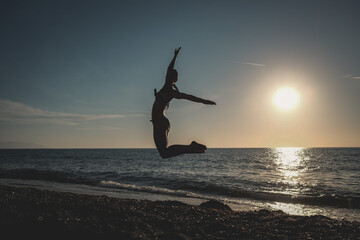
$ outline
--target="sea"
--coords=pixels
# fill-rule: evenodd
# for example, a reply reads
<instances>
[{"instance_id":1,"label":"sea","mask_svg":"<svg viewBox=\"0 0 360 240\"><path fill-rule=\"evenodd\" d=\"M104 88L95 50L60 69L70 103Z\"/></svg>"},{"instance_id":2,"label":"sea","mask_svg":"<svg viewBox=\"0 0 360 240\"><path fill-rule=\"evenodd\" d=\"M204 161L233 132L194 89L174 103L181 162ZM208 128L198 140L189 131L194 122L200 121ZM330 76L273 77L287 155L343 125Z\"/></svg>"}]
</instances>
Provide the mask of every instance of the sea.
<instances>
[{"instance_id":1,"label":"sea","mask_svg":"<svg viewBox=\"0 0 360 240\"><path fill-rule=\"evenodd\" d=\"M229 205L233 210L244 211L265 209L270 210L280 210L290 214L307 216L314 215L321 215L333 218L360 221L360 148L238 148L234 149L208 149L205 154L188 154L163 160L155 149L0 149L0 184L24 187L33 187L41 189L109 196L113 197L154 200L174 200L196 205L209 200L217 200Z\"/></svg>"}]
</instances>

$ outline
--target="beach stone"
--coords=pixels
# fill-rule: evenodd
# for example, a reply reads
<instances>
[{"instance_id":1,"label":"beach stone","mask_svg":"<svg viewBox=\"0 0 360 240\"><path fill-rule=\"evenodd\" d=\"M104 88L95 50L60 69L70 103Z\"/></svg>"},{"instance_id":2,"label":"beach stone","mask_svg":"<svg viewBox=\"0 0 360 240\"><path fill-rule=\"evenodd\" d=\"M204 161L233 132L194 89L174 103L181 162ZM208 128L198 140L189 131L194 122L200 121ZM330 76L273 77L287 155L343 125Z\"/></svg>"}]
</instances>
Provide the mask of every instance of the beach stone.
<instances>
[{"instance_id":1,"label":"beach stone","mask_svg":"<svg viewBox=\"0 0 360 240\"><path fill-rule=\"evenodd\" d=\"M232 209L227 205L218 201L214 200L210 200L208 201L200 204L201 209L202 208L207 209L226 210L231 211Z\"/></svg>"}]
</instances>

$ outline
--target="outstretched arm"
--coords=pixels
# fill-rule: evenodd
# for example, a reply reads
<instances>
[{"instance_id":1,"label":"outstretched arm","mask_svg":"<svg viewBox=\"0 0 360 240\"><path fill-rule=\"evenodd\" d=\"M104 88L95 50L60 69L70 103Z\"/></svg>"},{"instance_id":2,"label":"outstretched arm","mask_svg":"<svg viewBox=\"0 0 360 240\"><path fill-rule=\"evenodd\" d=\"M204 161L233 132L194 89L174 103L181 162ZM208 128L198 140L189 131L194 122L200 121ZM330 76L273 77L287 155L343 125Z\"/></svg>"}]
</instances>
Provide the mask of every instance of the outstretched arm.
<instances>
[{"instance_id":1,"label":"outstretched arm","mask_svg":"<svg viewBox=\"0 0 360 240\"><path fill-rule=\"evenodd\" d=\"M212 101L203 99L201 98L196 97L192 95L179 92L175 92L174 94L174 98L179 99L185 99L195 102L197 102L209 105L216 105L216 103Z\"/></svg>"},{"instance_id":2,"label":"outstretched arm","mask_svg":"<svg viewBox=\"0 0 360 240\"><path fill-rule=\"evenodd\" d=\"M168 67L168 71L171 70L175 69L174 68L174 67L176 60L177 56L179 53L181 49L181 47L180 47L176 49L175 50L174 56Z\"/></svg>"}]
</instances>

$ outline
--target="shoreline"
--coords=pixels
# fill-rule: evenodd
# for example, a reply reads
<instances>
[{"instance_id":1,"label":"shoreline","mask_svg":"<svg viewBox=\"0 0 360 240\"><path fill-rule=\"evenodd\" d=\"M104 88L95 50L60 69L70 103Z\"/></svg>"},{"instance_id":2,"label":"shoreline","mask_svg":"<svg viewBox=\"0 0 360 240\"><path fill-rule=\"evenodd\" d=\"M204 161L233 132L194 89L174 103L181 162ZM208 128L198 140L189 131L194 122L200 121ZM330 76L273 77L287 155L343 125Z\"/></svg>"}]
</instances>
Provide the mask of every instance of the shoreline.
<instances>
[{"instance_id":1,"label":"shoreline","mask_svg":"<svg viewBox=\"0 0 360 240\"><path fill-rule=\"evenodd\" d=\"M16 187L33 187L40 190L46 190L60 192L68 192L78 194L99 195L97 196L105 195L109 197L155 201L178 201L190 205L199 205L205 201L214 200L222 202L228 205L235 211L251 211L262 210L277 211L279 210L291 215L307 216L320 215L339 220L358 221L360 214L360 209L346 208L340 208L328 206L307 205L277 201L264 201L246 198L237 198L233 199L225 197L208 195L194 194L190 192L187 194L183 192L180 193L168 192L168 189L155 189L151 188L141 189L134 185L130 185L118 187L110 187L102 185L91 185L78 183L67 183L38 180L10 179L0 178L0 185Z\"/></svg>"},{"instance_id":2,"label":"shoreline","mask_svg":"<svg viewBox=\"0 0 360 240\"><path fill-rule=\"evenodd\" d=\"M13 236L21 234L45 237L54 236L99 236L116 237L120 239L250 239L258 238L273 239L283 238L309 239L332 239L336 238L354 239L360 236L360 222L333 219L319 215L313 216L302 216L290 215L280 211L261 210L257 211L237 211L229 210L223 203L213 202L214 206L206 206L209 202L196 206L176 201L156 201L114 198L103 195L92 195L34 189L30 187L16 187L0 185L0 203L1 228Z\"/></svg>"}]
</instances>

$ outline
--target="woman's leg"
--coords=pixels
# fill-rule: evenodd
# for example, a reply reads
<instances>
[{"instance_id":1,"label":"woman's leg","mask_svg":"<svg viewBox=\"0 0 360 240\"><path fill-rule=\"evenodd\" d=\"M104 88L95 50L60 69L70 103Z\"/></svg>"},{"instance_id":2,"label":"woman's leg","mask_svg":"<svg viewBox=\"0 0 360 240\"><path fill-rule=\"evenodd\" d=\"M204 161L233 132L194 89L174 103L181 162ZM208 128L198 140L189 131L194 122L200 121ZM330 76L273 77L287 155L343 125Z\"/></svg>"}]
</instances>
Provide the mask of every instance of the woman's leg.
<instances>
[{"instance_id":1,"label":"woman's leg","mask_svg":"<svg viewBox=\"0 0 360 240\"><path fill-rule=\"evenodd\" d=\"M193 142L189 145L172 145L166 148L158 148L159 153L162 158L168 158L184 154L191 153L204 153L206 149L207 148L203 145L196 143Z\"/></svg>"},{"instance_id":2,"label":"woman's leg","mask_svg":"<svg viewBox=\"0 0 360 240\"><path fill-rule=\"evenodd\" d=\"M169 126L161 126L162 124L161 123L159 127L158 125L160 124L155 123L154 126L154 140L159 153L162 158L168 158L188 153L204 153L206 149L207 149L205 145L198 144L194 140L191 144L187 145L172 145L168 147L167 148L168 142L168 138Z\"/></svg>"},{"instance_id":3,"label":"woman's leg","mask_svg":"<svg viewBox=\"0 0 360 240\"><path fill-rule=\"evenodd\" d=\"M175 156L188 153L204 153L206 149L207 149L205 145L203 145L199 144L194 141L189 145L172 145L167 148L168 152L173 156Z\"/></svg>"}]
</instances>

